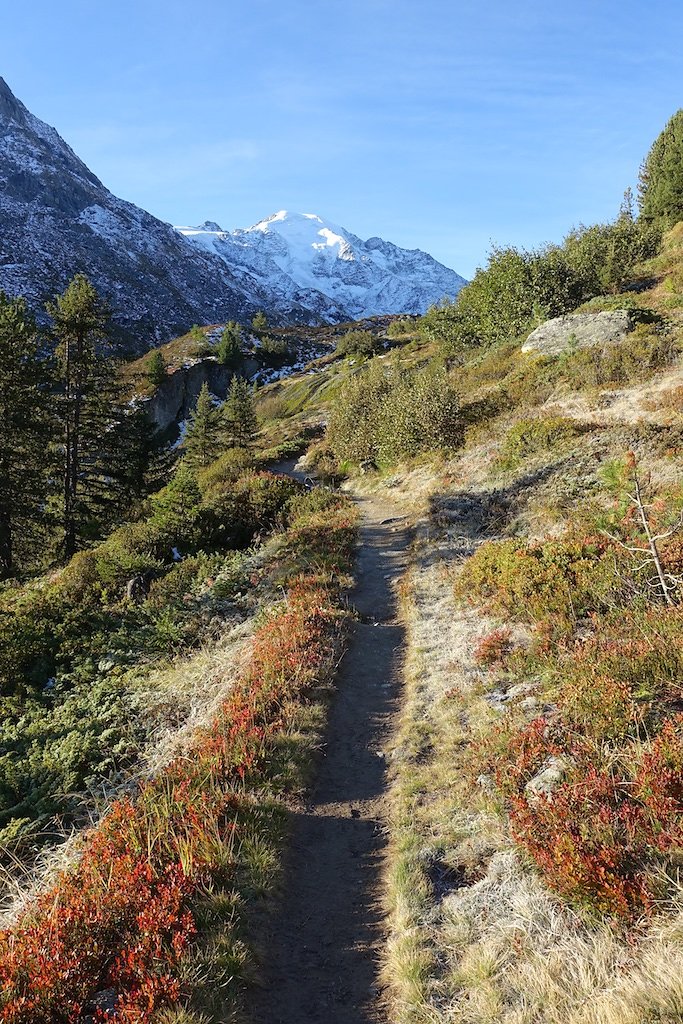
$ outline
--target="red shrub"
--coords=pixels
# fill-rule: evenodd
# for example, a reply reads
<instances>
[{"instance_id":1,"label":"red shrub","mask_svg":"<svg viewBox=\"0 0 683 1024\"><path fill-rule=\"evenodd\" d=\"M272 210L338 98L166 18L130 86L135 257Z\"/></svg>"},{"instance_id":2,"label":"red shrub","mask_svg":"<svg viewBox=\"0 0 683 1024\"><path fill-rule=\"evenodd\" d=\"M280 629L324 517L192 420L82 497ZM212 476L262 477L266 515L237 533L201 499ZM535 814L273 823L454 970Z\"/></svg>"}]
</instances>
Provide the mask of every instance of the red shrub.
<instances>
[{"instance_id":1,"label":"red shrub","mask_svg":"<svg viewBox=\"0 0 683 1024\"><path fill-rule=\"evenodd\" d=\"M656 894L647 866L651 859L653 838L650 823L640 806L632 799L626 783L585 763L575 766L571 781L563 782L551 796L518 793L511 801L511 821L515 838L531 854L553 888L574 902L618 917L628 917L650 909Z\"/></svg>"},{"instance_id":2,"label":"red shrub","mask_svg":"<svg viewBox=\"0 0 683 1024\"><path fill-rule=\"evenodd\" d=\"M683 847L683 713L668 721L655 741L650 752L644 755L635 779L634 794L643 804L651 818L653 835L657 846L663 853L674 847Z\"/></svg>"},{"instance_id":3,"label":"red shrub","mask_svg":"<svg viewBox=\"0 0 683 1024\"><path fill-rule=\"evenodd\" d=\"M90 834L81 863L27 910L15 928L0 934L0 1020L5 1024L42 1024L80 1021L85 1013L93 1012L92 1000L99 992L112 988L117 994L115 1019L137 1024L149 1021L157 1008L181 997L175 969L196 930L187 902L213 870L218 840L229 837L241 789L258 772L267 739L284 726L282 707L295 696L302 698L315 683L334 639L338 618L329 590L302 579L291 589L285 607L255 634L252 660L244 678L224 705L211 729L198 736L193 758L177 759L156 779L141 786L136 801L120 800L102 824Z\"/></svg>"},{"instance_id":4,"label":"red shrub","mask_svg":"<svg viewBox=\"0 0 683 1024\"><path fill-rule=\"evenodd\" d=\"M490 666L502 663L512 649L511 632L509 628L504 627L494 630L481 639L474 652L474 658L477 663Z\"/></svg>"}]
</instances>

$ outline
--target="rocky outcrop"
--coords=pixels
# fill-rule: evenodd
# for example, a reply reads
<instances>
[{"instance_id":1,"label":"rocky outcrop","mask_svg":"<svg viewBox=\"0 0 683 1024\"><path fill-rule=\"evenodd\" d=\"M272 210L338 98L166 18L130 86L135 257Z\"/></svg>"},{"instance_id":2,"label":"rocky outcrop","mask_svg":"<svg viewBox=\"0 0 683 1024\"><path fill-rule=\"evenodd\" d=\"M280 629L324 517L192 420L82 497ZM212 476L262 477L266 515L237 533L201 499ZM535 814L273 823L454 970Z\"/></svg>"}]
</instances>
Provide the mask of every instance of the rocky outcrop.
<instances>
[{"instance_id":1,"label":"rocky outcrop","mask_svg":"<svg viewBox=\"0 0 683 1024\"><path fill-rule=\"evenodd\" d=\"M545 763L542 768L525 786L525 793L531 802L544 798L547 802L552 802L554 791L564 782L568 768L568 763L563 757L551 756Z\"/></svg>"},{"instance_id":2,"label":"rocky outcrop","mask_svg":"<svg viewBox=\"0 0 683 1024\"><path fill-rule=\"evenodd\" d=\"M635 311L624 309L613 311L568 315L551 319L537 328L531 333L522 347L522 353L536 353L548 356L555 356L574 348L582 349L619 343L637 326L639 319Z\"/></svg>"},{"instance_id":3,"label":"rocky outcrop","mask_svg":"<svg viewBox=\"0 0 683 1024\"><path fill-rule=\"evenodd\" d=\"M215 357L209 356L186 364L168 373L166 379L157 389L154 395L140 400L140 405L145 411L150 421L158 431L164 432L172 425L185 420L194 407L203 383L207 384L212 394L221 399L226 396L234 370L223 366ZM255 361L245 360L241 372L245 377L251 377L259 367Z\"/></svg>"}]
</instances>

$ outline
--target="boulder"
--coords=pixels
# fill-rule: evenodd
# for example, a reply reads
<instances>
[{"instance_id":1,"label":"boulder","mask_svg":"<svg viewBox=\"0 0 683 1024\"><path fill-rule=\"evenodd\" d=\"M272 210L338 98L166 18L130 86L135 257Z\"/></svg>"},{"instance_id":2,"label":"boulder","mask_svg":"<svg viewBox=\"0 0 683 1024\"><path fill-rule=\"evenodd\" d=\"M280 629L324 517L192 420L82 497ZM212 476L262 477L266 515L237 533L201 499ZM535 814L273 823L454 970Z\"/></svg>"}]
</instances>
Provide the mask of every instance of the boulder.
<instances>
[{"instance_id":1,"label":"boulder","mask_svg":"<svg viewBox=\"0 0 683 1024\"><path fill-rule=\"evenodd\" d=\"M583 313L566 315L549 320L534 330L528 337L522 348L522 353L536 353L547 356L555 356L574 348L581 349L608 345L620 342L635 328L638 322L638 316L631 310L624 309L594 313Z\"/></svg>"}]
</instances>

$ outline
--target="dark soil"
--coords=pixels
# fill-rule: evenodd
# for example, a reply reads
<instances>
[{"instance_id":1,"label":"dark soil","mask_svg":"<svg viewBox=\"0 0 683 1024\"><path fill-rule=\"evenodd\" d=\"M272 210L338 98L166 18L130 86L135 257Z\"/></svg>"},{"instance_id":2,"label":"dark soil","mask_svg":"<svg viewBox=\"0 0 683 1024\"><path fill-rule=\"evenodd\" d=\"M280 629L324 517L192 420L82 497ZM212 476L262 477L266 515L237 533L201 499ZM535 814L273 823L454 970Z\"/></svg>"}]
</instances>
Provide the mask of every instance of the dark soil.
<instances>
[{"instance_id":1,"label":"dark soil","mask_svg":"<svg viewBox=\"0 0 683 1024\"><path fill-rule=\"evenodd\" d=\"M400 694L403 630L396 617L394 586L405 568L410 529L398 510L371 498L359 501L363 514L357 568L357 585L350 598L358 614L337 679L337 693L330 712L325 750L308 804L293 816L291 838L279 910L270 918L263 944L261 985L252 995L250 1010L254 1024L378 1024L388 1021L378 976L380 951L385 938L382 905L381 873L385 847L384 806L387 783L383 747L390 734Z\"/></svg>"}]
</instances>

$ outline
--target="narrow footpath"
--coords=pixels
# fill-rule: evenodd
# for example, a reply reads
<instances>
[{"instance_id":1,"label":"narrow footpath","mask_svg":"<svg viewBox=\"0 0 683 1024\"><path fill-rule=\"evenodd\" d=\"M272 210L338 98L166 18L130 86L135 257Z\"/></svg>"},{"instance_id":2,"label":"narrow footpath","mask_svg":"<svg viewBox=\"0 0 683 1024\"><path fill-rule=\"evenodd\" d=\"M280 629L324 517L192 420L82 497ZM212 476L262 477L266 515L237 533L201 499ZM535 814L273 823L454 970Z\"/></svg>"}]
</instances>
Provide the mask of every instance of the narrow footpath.
<instances>
[{"instance_id":1,"label":"narrow footpath","mask_svg":"<svg viewBox=\"0 0 683 1024\"><path fill-rule=\"evenodd\" d=\"M383 747L389 737L400 696L403 631L397 619L394 586L405 569L410 531L400 509L372 497L358 500L362 515L355 588L349 597L358 614L337 679L337 692L331 707L324 754L308 804L294 818L280 907L270 922L270 934L265 935L262 986L253 993L250 1010L254 1024L385 1024L387 1020L378 979L379 955L384 940L381 881L382 860L385 846L384 801L387 784Z\"/></svg>"}]
</instances>

